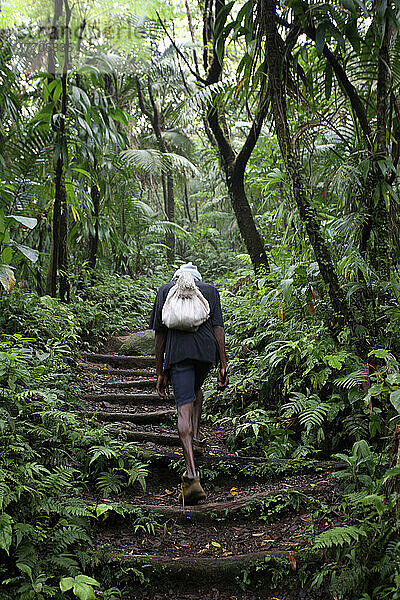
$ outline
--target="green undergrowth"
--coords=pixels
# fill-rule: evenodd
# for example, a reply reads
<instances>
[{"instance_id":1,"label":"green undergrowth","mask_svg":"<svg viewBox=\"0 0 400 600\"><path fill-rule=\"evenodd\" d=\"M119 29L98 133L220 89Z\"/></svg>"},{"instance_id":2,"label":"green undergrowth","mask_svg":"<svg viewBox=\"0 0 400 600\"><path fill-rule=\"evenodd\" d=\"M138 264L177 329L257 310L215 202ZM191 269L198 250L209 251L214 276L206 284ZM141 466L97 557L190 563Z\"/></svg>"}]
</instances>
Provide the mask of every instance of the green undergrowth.
<instances>
[{"instance_id":1,"label":"green undergrowth","mask_svg":"<svg viewBox=\"0 0 400 600\"><path fill-rule=\"evenodd\" d=\"M244 277L224 283L221 287L230 369L230 386L222 395L215 392L215 382L208 381L205 408L207 418L214 426L230 432L227 442L230 448L250 455L306 463L310 460L336 460L344 466L337 476L343 488L345 498L340 506L323 505L318 508L318 520L336 523L340 514L341 525L319 533L309 548L322 554L320 566L306 582L315 589L326 590L326 596L340 600L387 600L400 597L399 494L399 445L397 432L400 420L399 320L386 317L397 313L398 302L396 296L387 294L385 307L366 315L371 321L371 331L332 328L331 308L317 268L310 266L297 265L273 271L267 278L248 273Z\"/></svg>"},{"instance_id":2,"label":"green undergrowth","mask_svg":"<svg viewBox=\"0 0 400 600\"><path fill-rule=\"evenodd\" d=\"M145 284L111 276L107 281L95 282L90 289L90 299L83 303L77 290L72 304L66 305L52 298L18 290L0 298L0 466L0 596L2 600L64 598L82 589L83 598L91 598L99 585L105 599L111 600L119 597L117 589L105 590L103 583L90 579L91 536L93 526L105 514L85 504L78 491L90 487L103 496L125 490L145 487L148 470L135 445L115 438L110 426L99 427L79 414L83 407L77 396L77 361L80 348L87 344L92 330L97 343L112 332L140 326L147 318L148 306L138 292Z\"/></svg>"}]
</instances>

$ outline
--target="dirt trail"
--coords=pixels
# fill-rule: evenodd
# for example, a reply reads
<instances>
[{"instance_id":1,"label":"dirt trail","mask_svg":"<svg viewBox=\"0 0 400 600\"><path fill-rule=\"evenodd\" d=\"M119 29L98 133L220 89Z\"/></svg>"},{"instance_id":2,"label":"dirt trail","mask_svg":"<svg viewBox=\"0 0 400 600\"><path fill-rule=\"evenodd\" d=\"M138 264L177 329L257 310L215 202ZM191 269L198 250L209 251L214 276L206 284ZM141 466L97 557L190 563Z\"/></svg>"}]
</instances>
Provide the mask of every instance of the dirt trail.
<instances>
[{"instance_id":1,"label":"dirt trail","mask_svg":"<svg viewBox=\"0 0 400 600\"><path fill-rule=\"evenodd\" d=\"M201 429L206 441L206 453L197 461L208 497L202 504L183 510L178 501L180 478L184 465L175 423L176 417L173 405L158 398L155 392L154 357L144 356L127 357L110 354L91 354L86 357L81 385L82 395L89 413L100 424L112 424L114 435L135 442L142 459L149 463L149 476L145 493L138 485L119 496L104 498L93 493L86 494L88 500L101 504L123 502L126 511L123 516L116 514L100 521L95 532L95 545L102 568L115 573L114 586L121 582L130 589L123 599L220 600L283 600L327 598L326 591L310 592L300 586L297 574L303 566L319 559L309 554L309 539L328 524L314 522L313 513L321 503L337 503L339 492L329 473L338 465L314 461L271 460L232 453L224 446L227 432L206 425Z\"/></svg>"}]
</instances>

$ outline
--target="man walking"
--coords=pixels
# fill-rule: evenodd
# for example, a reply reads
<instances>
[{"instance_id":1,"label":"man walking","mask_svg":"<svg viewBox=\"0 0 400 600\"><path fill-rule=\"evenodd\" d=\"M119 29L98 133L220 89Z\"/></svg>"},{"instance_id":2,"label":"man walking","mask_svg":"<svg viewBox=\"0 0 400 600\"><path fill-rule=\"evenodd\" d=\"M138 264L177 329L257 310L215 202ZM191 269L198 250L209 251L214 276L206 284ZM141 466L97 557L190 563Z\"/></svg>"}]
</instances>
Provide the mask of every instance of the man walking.
<instances>
[{"instance_id":1,"label":"man walking","mask_svg":"<svg viewBox=\"0 0 400 600\"><path fill-rule=\"evenodd\" d=\"M172 281L160 287L155 300L150 320L150 328L156 331L155 342L157 385L156 390L162 398L167 399L168 383L172 383L178 415L178 431L183 449L186 466L186 471L182 477L182 488L181 501L187 504L195 504L206 497L196 470L193 449L200 450L201 446L199 431L203 400L202 386L212 366L219 363L217 382L218 389L225 389L228 384L228 377L223 318L218 290L214 286L202 282L202 278L196 266L188 262L176 272ZM209 318L194 331L184 331L177 329L168 329L162 322L162 310L169 292L176 283L177 279L183 273L192 274L198 289L208 302L210 310Z\"/></svg>"}]
</instances>

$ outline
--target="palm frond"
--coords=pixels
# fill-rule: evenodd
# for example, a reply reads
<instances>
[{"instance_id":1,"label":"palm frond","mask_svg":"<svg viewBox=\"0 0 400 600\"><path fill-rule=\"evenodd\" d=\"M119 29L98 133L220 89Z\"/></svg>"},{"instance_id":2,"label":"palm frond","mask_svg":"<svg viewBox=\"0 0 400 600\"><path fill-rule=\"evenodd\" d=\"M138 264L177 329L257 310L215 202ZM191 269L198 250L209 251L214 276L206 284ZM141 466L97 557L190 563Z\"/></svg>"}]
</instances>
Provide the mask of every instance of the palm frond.
<instances>
[{"instance_id":1,"label":"palm frond","mask_svg":"<svg viewBox=\"0 0 400 600\"><path fill-rule=\"evenodd\" d=\"M163 153L154 149L129 149L124 151L120 154L121 158L127 162L131 167L140 172L150 175L157 175L160 173L165 173L172 169L172 171L181 174L189 173L195 175L199 174L197 167L185 157L174 153Z\"/></svg>"}]
</instances>

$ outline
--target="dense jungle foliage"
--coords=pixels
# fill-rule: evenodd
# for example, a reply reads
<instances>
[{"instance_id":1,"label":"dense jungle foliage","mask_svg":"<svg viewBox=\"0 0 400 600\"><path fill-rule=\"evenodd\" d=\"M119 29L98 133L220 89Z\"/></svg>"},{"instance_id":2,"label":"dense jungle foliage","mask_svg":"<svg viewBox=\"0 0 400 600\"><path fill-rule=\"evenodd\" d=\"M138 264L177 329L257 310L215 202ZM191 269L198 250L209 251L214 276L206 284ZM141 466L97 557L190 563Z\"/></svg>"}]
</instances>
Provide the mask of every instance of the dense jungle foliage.
<instances>
[{"instance_id":1,"label":"dense jungle foliage","mask_svg":"<svg viewBox=\"0 0 400 600\"><path fill-rule=\"evenodd\" d=\"M344 523L316 537L314 548L324 549L323 566L307 576L314 587L329 585L330 598L364 600L400 600L399 496L400 492L400 302L399 189L400 127L400 1L339 0L329 3L301 0L222 0L156 3L37 0L2 4L0 14L0 500L0 599L95 598L95 587L106 600L121 598L117 581L97 582L92 576L97 557L91 550L91 527L107 510L124 511L123 506L98 505L95 511L80 498L79 490L90 485L107 493L146 484L147 465L131 442L115 441L109 431L76 414L81 406L77 393L80 351L99 347L110 335L146 327L155 291L181 263L191 259L222 294L232 384L222 397L207 387L206 419L231 427L230 447L244 447L247 454L279 458L335 458L348 466L336 474L344 488L344 504L317 508L328 516L340 510ZM136 527L145 527L142 514L136 514Z\"/></svg>"}]
</instances>

